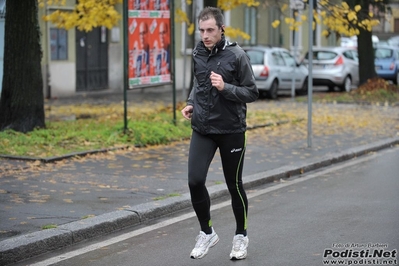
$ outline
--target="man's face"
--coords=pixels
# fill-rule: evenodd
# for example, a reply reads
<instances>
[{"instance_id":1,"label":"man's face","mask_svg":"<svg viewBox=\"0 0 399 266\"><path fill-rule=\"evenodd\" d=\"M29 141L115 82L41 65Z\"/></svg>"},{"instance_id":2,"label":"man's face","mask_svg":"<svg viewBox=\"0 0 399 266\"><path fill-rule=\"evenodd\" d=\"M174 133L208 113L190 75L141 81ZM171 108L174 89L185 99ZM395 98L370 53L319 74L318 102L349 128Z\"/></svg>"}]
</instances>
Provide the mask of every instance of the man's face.
<instances>
[{"instance_id":1,"label":"man's face","mask_svg":"<svg viewBox=\"0 0 399 266\"><path fill-rule=\"evenodd\" d=\"M209 18L211 19L204 20L200 20L199 23L199 29L201 38L206 48L211 49L213 48L215 44L221 40L222 36L222 28L219 28L216 24L216 22L214 18Z\"/></svg>"},{"instance_id":2,"label":"man's face","mask_svg":"<svg viewBox=\"0 0 399 266\"><path fill-rule=\"evenodd\" d=\"M140 43L141 49L147 48L145 46L148 44L147 39L147 28L145 24L143 23L141 23L139 29L140 39Z\"/></svg>"},{"instance_id":3,"label":"man's face","mask_svg":"<svg viewBox=\"0 0 399 266\"><path fill-rule=\"evenodd\" d=\"M167 45L167 33L168 33L165 23L161 23L163 24L160 24L159 32L160 36L160 43L161 47L166 47Z\"/></svg>"}]
</instances>

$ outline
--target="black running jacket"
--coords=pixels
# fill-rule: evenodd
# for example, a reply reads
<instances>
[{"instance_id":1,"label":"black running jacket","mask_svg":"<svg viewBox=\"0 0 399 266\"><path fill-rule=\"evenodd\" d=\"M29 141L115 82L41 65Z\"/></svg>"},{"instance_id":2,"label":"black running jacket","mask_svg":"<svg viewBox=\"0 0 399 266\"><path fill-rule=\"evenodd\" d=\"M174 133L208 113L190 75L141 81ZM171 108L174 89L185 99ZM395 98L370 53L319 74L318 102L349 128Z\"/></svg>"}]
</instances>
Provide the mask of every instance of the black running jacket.
<instances>
[{"instance_id":1,"label":"black running jacket","mask_svg":"<svg viewBox=\"0 0 399 266\"><path fill-rule=\"evenodd\" d=\"M191 120L192 129L202 134L221 134L242 133L246 131L246 114L247 108L246 104L255 101L258 97L259 93L255 83L255 79L248 55L245 52L237 43L228 42L223 35L221 41L218 42L212 50L208 50L201 40L194 49L192 54L194 66L194 84L189 97L187 101L187 105L193 105L193 112ZM213 87L210 79L211 71L221 75L225 84L224 90L220 91Z\"/></svg>"}]
</instances>

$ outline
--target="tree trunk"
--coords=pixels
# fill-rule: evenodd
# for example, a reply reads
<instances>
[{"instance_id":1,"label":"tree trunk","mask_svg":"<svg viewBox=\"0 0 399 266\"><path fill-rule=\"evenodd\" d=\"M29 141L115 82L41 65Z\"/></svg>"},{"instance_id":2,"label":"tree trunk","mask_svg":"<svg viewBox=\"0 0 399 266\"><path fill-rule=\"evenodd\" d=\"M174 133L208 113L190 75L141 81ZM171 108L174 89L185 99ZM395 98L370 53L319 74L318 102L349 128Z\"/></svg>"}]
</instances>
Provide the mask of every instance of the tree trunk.
<instances>
[{"instance_id":1,"label":"tree trunk","mask_svg":"<svg viewBox=\"0 0 399 266\"><path fill-rule=\"evenodd\" d=\"M357 42L359 61L359 85L364 84L369 79L377 76L375 71L374 58L374 52L372 40L372 32L367 30L360 27L356 27L359 29L359 34L357 37ZM360 5L362 9L362 12L368 13L371 4L376 4L378 3L373 1L367 0L368 1L352 0L348 1L344 1L353 9L354 9L356 5ZM388 1L381 1L381 3L386 2Z\"/></svg>"},{"instance_id":2,"label":"tree trunk","mask_svg":"<svg viewBox=\"0 0 399 266\"><path fill-rule=\"evenodd\" d=\"M204 7L210 6L215 7L217 7L218 1L216 0L204 0Z\"/></svg>"},{"instance_id":3,"label":"tree trunk","mask_svg":"<svg viewBox=\"0 0 399 266\"><path fill-rule=\"evenodd\" d=\"M374 52L372 40L372 32L366 30L361 28L359 28L360 33L359 33L357 41L358 43L359 66L359 85L364 84L369 79L377 76L375 71L374 58Z\"/></svg>"},{"instance_id":4,"label":"tree trunk","mask_svg":"<svg viewBox=\"0 0 399 266\"><path fill-rule=\"evenodd\" d=\"M8 0L5 22L4 68L2 91L0 102L0 130L11 129L25 133L31 131L36 128L45 128L45 123L44 108L43 83L41 67L41 59L42 55L40 43L40 30L38 20L38 5L37 0Z\"/></svg>"}]
</instances>

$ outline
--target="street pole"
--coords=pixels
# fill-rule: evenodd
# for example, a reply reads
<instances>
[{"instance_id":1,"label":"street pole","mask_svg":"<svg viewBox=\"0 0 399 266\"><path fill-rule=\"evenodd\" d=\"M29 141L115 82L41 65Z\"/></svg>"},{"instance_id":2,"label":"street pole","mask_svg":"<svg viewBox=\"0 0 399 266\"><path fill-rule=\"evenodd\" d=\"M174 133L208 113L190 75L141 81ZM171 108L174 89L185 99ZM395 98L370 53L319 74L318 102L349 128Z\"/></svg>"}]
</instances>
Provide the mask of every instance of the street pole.
<instances>
[{"instance_id":1,"label":"street pole","mask_svg":"<svg viewBox=\"0 0 399 266\"><path fill-rule=\"evenodd\" d=\"M312 72L313 50L313 6L314 0L309 0L309 9L308 20L309 24L308 53L308 68L309 72L308 77L308 121L307 138L308 148L312 147L312 101L313 81Z\"/></svg>"},{"instance_id":2,"label":"street pole","mask_svg":"<svg viewBox=\"0 0 399 266\"><path fill-rule=\"evenodd\" d=\"M123 81L123 88L124 110L124 132L126 135L128 127L127 114L127 100L128 78L128 55L129 57L128 50L128 0L124 0L123 3L123 56L123 66L124 70Z\"/></svg>"},{"instance_id":3,"label":"street pole","mask_svg":"<svg viewBox=\"0 0 399 266\"><path fill-rule=\"evenodd\" d=\"M45 58L46 58L45 63L45 90L47 94L46 97L47 99L51 99L51 94L50 75L50 66L49 66L51 58L51 47L49 47L51 42L49 22L47 20L45 23L45 33L46 31L45 38L46 36L45 53L46 53ZM45 15L48 16L49 14L49 8L47 5L47 1L44 1L44 5Z\"/></svg>"},{"instance_id":4,"label":"street pole","mask_svg":"<svg viewBox=\"0 0 399 266\"><path fill-rule=\"evenodd\" d=\"M291 95L293 101L295 97L295 90L296 66L297 60L296 62L297 46L297 36L298 32L297 32L294 27L293 34L293 46L294 44L293 52L295 60L295 64L293 66L293 71L291 89ZM293 9L293 17L296 22L297 19L297 14L298 10L297 9Z\"/></svg>"},{"instance_id":5,"label":"street pole","mask_svg":"<svg viewBox=\"0 0 399 266\"><path fill-rule=\"evenodd\" d=\"M182 99L186 100L187 96L186 88L185 83L186 85L186 75L187 57L186 53L187 45L187 23L185 22L183 23L182 24L182 28L183 36L182 34L183 53L183 80L182 95ZM186 1L184 0L181 1L182 9L186 12L187 12Z\"/></svg>"},{"instance_id":6,"label":"street pole","mask_svg":"<svg viewBox=\"0 0 399 266\"><path fill-rule=\"evenodd\" d=\"M171 35L172 42L171 45L171 61L172 65L171 66L171 70L173 94L173 122L176 126L176 84L175 65L175 35L174 6L174 1L170 1L170 7Z\"/></svg>"}]
</instances>

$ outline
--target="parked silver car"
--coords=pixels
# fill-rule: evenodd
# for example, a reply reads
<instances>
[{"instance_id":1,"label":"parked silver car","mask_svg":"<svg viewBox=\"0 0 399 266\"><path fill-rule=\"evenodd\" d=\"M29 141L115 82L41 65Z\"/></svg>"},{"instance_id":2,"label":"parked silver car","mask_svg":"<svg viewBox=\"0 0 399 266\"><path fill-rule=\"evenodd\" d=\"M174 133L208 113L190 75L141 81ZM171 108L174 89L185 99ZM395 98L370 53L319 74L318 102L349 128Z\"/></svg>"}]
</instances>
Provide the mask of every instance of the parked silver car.
<instances>
[{"instance_id":1,"label":"parked silver car","mask_svg":"<svg viewBox=\"0 0 399 266\"><path fill-rule=\"evenodd\" d=\"M344 47L322 47L320 48L313 48L312 67L312 71L313 85L328 86L329 91L333 91L336 86L340 88L341 91L349 92L354 84L359 84L359 71L358 54L356 48ZM306 66L308 66L308 52L306 54L303 61Z\"/></svg>"},{"instance_id":2,"label":"parked silver car","mask_svg":"<svg viewBox=\"0 0 399 266\"><path fill-rule=\"evenodd\" d=\"M303 94L307 93L308 83L307 79L308 75L308 69L303 64L299 64L287 49L277 47L265 46L255 46L251 47L243 47L249 56L254 73L258 89L261 93L266 92L267 96L273 99L277 99L279 91L284 90L291 91L293 78L295 81L295 90L297 94Z\"/></svg>"}]
</instances>

